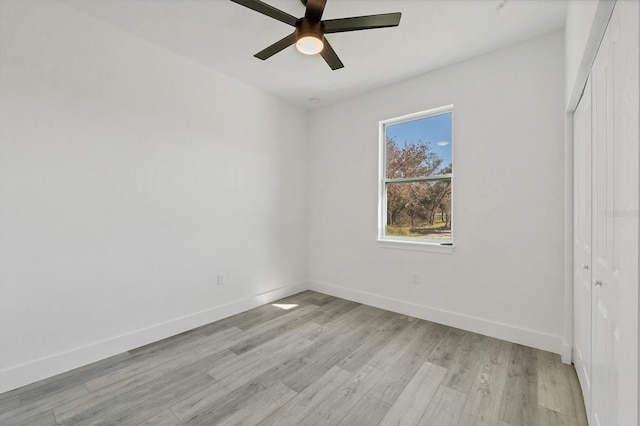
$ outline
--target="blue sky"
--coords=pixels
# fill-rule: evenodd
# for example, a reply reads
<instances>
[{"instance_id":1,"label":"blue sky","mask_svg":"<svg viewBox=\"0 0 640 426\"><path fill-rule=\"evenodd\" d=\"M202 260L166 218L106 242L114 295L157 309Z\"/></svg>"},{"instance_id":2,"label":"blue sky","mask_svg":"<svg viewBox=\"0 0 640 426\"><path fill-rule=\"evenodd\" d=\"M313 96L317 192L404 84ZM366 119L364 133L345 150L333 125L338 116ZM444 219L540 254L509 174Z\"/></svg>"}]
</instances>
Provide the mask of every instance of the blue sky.
<instances>
[{"instance_id":1,"label":"blue sky","mask_svg":"<svg viewBox=\"0 0 640 426\"><path fill-rule=\"evenodd\" d=\"M452 113L444 114L394 125L386 126L387 136L391 137L395 139L399 147L403 146L407 143L411 143L419 141L431 142L429 148L444 160L442 164L443 168L452 162ZM437 142L450 142L445 146L440 146Z\"/></svg>"}]
</instances>

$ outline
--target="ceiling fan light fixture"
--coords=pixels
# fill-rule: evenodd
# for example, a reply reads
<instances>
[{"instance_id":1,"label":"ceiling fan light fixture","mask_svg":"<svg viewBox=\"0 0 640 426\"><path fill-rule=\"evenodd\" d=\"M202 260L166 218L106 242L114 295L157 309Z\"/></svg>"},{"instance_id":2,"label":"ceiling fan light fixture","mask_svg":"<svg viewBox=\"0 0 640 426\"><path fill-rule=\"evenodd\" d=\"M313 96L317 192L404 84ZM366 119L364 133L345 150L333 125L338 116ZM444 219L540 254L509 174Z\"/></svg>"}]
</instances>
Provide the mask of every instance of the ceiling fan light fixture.
<instances>
[{"instance_id":1,"label":"ceiling fan light fixture","mask_svg":"<svg viewBox=\"0 0 640 426\"><path fill-rule=\"evenodd\" d=\"M324 48L324 38L321 23L312 21L306 18L301 18L296 23L296 29L295 33L296 41L296 47L298 51L306 55L314 55L320 53Z\"/></svg>"},{"instance_id":2,"label":"ceiling fan light fixture","mask_svg":"<svg viewBox=\"0 0 640 426\"><path fill-rule=\"evenodd\" d=\"M300 37L296 43L296 47L298 51L306 55L314 55L319 53L324 49L324 44L322 40L313 35L308 35L306 36Z\"/></svg>"}]
</instances>

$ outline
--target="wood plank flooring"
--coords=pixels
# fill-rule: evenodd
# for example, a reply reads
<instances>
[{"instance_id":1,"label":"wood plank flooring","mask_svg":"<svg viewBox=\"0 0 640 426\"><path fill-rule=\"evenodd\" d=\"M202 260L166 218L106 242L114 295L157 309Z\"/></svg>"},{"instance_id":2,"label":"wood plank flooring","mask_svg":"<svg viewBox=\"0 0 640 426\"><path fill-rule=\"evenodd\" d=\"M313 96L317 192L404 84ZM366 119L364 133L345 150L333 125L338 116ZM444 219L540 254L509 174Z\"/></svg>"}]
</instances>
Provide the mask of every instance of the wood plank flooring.
<instances>
[{"instance_id":1,"label":"wood plank flooring","mask_svg":"<svg viewBox=\"0 0 640 426\"><path fill-rule=\"evenodd\" d=\"M287 309L268 304L205 326L0 395L0 425L78 425L91 424L136 425L305 425L544 425L587 425L585 413L574 368L563 364L557 355L309 291L305 291L275 303L296 305Z\"/></svg>"}]
</instances>

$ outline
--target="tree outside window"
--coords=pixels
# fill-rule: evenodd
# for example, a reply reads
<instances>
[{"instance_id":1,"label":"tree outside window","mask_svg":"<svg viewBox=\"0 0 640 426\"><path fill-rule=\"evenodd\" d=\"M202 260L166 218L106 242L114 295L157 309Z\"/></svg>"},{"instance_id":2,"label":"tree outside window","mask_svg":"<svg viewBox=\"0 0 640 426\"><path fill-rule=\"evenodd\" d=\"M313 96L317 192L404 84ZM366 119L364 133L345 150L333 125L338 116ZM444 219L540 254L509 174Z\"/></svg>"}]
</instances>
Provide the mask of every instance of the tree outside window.
<instances>
[{"instance_id":1,"label":"tree outside window","mask_svg":"<svg viewBox=\"0 0 640 426\"><path fill-rule=\"evenodd\" d=\"M453 117L452 106L385 121L381 123L381 137L384 142L384 148L380 154L384 156L381 185L382 207L381 218L383 222L381 239L398 240L406 240L450 244L452 240L452 184L453 172L452 149L452 123Z\"/></svg>"}]
</instances>

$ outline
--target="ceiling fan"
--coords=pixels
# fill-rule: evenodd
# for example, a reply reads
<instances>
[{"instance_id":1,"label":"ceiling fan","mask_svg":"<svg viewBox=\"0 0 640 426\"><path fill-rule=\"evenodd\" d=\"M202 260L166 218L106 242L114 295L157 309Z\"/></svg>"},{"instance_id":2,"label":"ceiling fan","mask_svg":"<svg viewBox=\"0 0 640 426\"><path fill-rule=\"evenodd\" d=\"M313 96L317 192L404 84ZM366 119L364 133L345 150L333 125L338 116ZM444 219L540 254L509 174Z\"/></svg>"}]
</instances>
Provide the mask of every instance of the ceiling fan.
<instances>
[{"instance_id":1,"label":"ceiling fan","mask_svg":"<svg viewBox=\"0 0 640 426\"><path fill-rule=\"evenodd\" d=\"M401 12L335 19L321 20L325 5L327 0L300 0L307 7L303 18L297 18L259 0L231 0L231 1L295 27L294 32L254 55L261 60L265 60L295 43L297 50L306 55L314 55L319 53L333 70L344 68L343 64L325 37L325 34L372 29L398 26L401 18Z\"/></svg>"}]
</instances>

